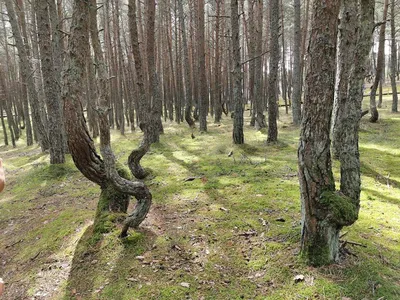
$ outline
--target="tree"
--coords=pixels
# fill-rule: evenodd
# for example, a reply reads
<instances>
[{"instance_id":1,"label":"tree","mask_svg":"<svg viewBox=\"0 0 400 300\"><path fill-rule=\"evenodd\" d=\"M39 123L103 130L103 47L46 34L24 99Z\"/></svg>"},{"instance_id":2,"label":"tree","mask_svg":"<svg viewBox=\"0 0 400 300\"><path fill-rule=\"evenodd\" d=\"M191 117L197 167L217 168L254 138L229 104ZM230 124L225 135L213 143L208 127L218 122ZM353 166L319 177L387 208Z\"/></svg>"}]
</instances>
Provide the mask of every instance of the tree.
<instances>
[{"instance_id":1,"label":"tree","mask_svg":"<svg viewBox=\"0 0 400 300\"><path fill-rule=\"evenodd\" d=\"M183 4L183 0L178 0L178 5L179 17L180 25L182 33L183 53L184 59L184 64L185 96L185 120L192 129L195 125L194 121L192 117L192 96L191 71L190 67L191 65L189 59L189 49L186 32L186 27L184 19Z\"/></svg>"},{"instance_id":2,"label":"tree","mask_svg":"<svg viewBox=\"0 0 400 300\"><path fill-rule=\"evenodd\" d=\"M232 33L231 37L232 51L232 59L233 73L232 77L233 81L234 114L233 135L233 140L234 144L244 144L243 123L243 114L242 91L242 76L241 72L240 51L239 28L239 20L240 16L238 10L238 0L231 0L230 6L231 8L231 29Z\"/></svg>"},{"instance_id":3,"label":"tree","mask_svg":"<svg viewBox=\"0 0 400 300\"><path fill-rule=\"evenodd\" d=\"M205 37L204 30L205 32L204 11L204 0L198 0L198 6L197 13L198 11L197 20L197 39L199 70L199 81L200 89L199 93L200 97L199 104L199 127L200 131L207 131L207 125L208 103L208 93L206 73L205 50Z\"/></svg>"},{"instance_id":4,"label":"tree","mask_svg":"<svg viewBox=\"0 0 400 300\"><path fill-rule=\"evenodd\" d=\"M268 135L267 142L276 142L278 133L277 124L277 115L278 105L277 107L278 97L277 85L278 77L279 55L279 0L270 0L270 52L269 73L268 82L269 80L268 103Z\"/></svg>"},{"instance_id":5,"label":"tree","mask_svg":"<svg viewBox=\"0 0 400 300\"><path fill-rule=\"evenodd\" d=\"M40 54L44 90L48 116L48 127L50 147L50 164L60 164L65 162L63 138L63 120L60 102L60 93L57 71L60 68L56 68L54 64L55 59L53 55L53 48L51 43L52 37L49 15L49 0L37 0L36 7Z\"/></svg>"},{"instance_id":6,"label":"tree","mask_svg":"<svg viewBox=\"0 0 400 300\"><path fill-rule=\"evenodd\" d=\"M158 141L159 137L159 128L156 127L157 123L154 119L154 114L151 110L151 106L147 98L145 86L145 76L141 50L139 45L138 30L136 6L136 0L129 0L129 8L128 15L129 19L130 37L133 55L135 61L136 79L139 94L138 107L139 126L144 133L143 138L138 148L132 151L128 159L128 163L132 173L136 178L141 179L146 178L146 172L140 164L140 161L144 155L148 152L152 143Z\"/></svg>"},{"instance_id":7,"label":"tree","mask_svg":"<svg viewBox=\"0 0 400 300\"><path fill-rule=\"evenodd\" d=\"M378 53L376 71L375 78L373 84L371 88L370 97L370 110L371 116L369 120L373 123L377 122L379 118L379 114L377 109L376 100L376 94L378 86L382 78L383 73L384 63L385 55L384 57L385 39L386 23L388 8L388 4L389 6L388 0L385 0L384 4L383 15L383 21L381 27L380 25L379 40ZM379 94L382 95L382 93Z\"/></svg>"},{"instance_id":8,"label":"tree","mask_svg":"<svg viewBox=\"0 0 400 300\"><path fill-rule=\"evenodd\" d=\"M293 83L292 106L292 111L293 123L296 125L300 125L301 119L301 90L302 83L300 54L301 34L300 21L301 9L300 4L300 0L294 0L294 24L293 28L294 32L293 36L294 40L293 53Z\"/></svg>"},{"instance_id":9,"label":"tree","mask_svg":"<svg viewBox=\"0 0 400 300\"><path fill-rule=\"evenodd\" d=\"M348 223L347 219L355 209L350 201L335 192L335 186L331 164L329 131L330 133L330 120L333 104L336 46L337 22L340 2L332 0L326 1L314 1L311 32L309 48L309 64L306 79L303 116L298 153L299 169L299 179L301 192L302 214L302 235L301 246L302 252L311 265L321 265L330 263L337 260L339 247L338 242L340 228Z\"/></svg>"},{"instance_id":10,"label":"tree","mask_svg":"<svg viewBox=\"0 0 400 300\"><path fill-rule=\"evenodd\" d=\"M340 148L343 144L342 137L343 131L342 126L345 121L343 120L344 116L345 103L348 98L348 88L350 77L351 68L354 66L354 56L358 33L354 31L358 22L357 17L358 12L357 5L357 1L352 0L348 1L342 0L339 16L338 45L336 78L334 103L332 117L332 152L334 158L339 158Z\"/></svg>"},{"instance_id":11,"label":"tree","mask_svg":"<svg viewBox=\"0 0 400 300\"><path fill-rule=\"evenodd\" d=\"M392 100L392 106L391 111L394 112L398 112L398 99L396 82L397 62L397 48L396 37L395 14L395 8L396 0L392 0L391 3L391 17L390 21L391 29L391 53L390 70L391 84L393 97Z\"/></svg>"},{"instance_id":12,"label":"tree","mask_svg":"<svg viewBox=\"0 0 400 300\"><path fill-rule=\"evenodd\" d=\"M358 145L358 134L363 94L362 87L366 72L367 59L372 45L371 41L374 24L374 0L361 0L358 13L345 14L350 18L357 18L357 22L349 21L353 28L347 27L350 31L355 32L356 45L347 87L347 100L339 103L343 115L341 129L342 146L339 151L340 171L340 191L336 191L332 170L330 154L329 126L332 109L334 89L335 51L337 13L339 6L335 1L328 1L329 5L323 8L318 0L314 7L310 48L310 64L307 72L304 109L299 150L299 178L301 190L302 210L302 252L311 265L323 265L337 261L339 257L339 233L343 226L348 226L354 223L358 217L360 197L360 165ZM346 1L346 8L356 8L358 0ZM338 55L340 65L340 60L349 58ZM320 36L320 40L315 40L316 36ZM322 72L319 66L324 66Z\"/></svg>"},{"instance_id":13,"label":"tree","mask_svg":"<svg viewBox=\"0 0 400 300\"><path fill-rule=\"evenodd\" d=\"M97 154L94 144L89 134L84 117L82 104L85 67L88 44L88 16L90 12L90 0L76 0L74 2L70 33L68 44L68 53L63 80L64 87L62 95L66 124L66 130L68 138L68 145L75 164L85 177L99 185L101 189L101 193L94 224L94 232L104 227L105 217L110 210L116 212L126 212L128 206L126 195L135 196L138 202L133 212L125 219L121 234L122 238L127 235L128 228L137 228L144 219L151 205L151 194L143 182L131 182L127 173L120 168L116 168L116 162L110 146L110 137L107 117L109 108L99 107L99 114L101 133L101 151L103 159Z\"/></svg>"}]
</instances>

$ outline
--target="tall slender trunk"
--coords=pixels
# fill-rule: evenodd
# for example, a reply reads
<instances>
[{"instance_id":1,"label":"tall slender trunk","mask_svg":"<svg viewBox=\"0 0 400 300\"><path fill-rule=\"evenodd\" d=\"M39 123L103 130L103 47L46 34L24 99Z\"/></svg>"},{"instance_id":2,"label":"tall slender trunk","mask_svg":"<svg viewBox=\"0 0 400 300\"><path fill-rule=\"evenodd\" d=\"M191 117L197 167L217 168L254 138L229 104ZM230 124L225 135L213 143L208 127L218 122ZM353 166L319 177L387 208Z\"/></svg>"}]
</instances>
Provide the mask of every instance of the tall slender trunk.
<instances>
[{"instance_id":1,"label":"tall slender trunk","mask_svg":"<svg viewBox=\"0 0 400 300\"><path fill-rule=\"evenodd\" d=\"M292 74L293 82L292 105L292 116L294 125L300 125L301 119L301 96L302 76L300 52L301 36L300 20L301 12L300 0L294 0L294 26L293 28L294 32L293 39L294 37L293 54L293 76Z\"/></svg>"},{"instance_id":2,"label":"tall slender trunk","mask_svg":"<svg viewBox=\"0 0 400 300\"><path fill-rule=\"evenodd\" d=\"M393 93L392 100L392 106L391 111L394 112L398 112L398 99L396 82L397 62L397 46L396 37L395 14L395 8L396 0L392 0L391 3L391 18L390 22L391 28L391 54L390 75L391 79L392 95Z\"/></svg>"},{"instance_id":3,"label":"tall slender trunk","mask_svg":"<svg viewBox=\"0 0 400 300\"><path fill-rule=\"evenodd\" d=\"M204 0L198 0L197 30L198 36L197 35L198 58L199 66L198 64L199 72L199 84L200 88L199 111L199 127L200 131L207 131L207 124L208 98L208 93L206 73L205 48L205 37L204 4Z\"/></svg>"},{"instance_id":4,"label":"tall slender trunk","mask_svg":"<svg viewBox=\"0 0 400 300\"><path fill-rule=\"evenodd\" d=\"M268 84L269 82L268 101L268 135L267 142L276 142L278 134L277 121L277 110L278 108L277 103L278 99L277 84L278 77L279 55L279 0L270 0L270 52L269 71Z\"/></svg>"},{"instance_id":5,"label":"tall slender trunk","mask_svg":"<svg viewBox=\"0 0 400 300\"><path fill-rule=\"evenodd\" d=\"M388 0L385 0L384 4L383 13L383 19L385 22L380 26L379 39L378 53L376 71L375 79L371 88L370 97L370 110L371 116L369 121L373 123L377 122L379 118L379 114L377 109L376 98L376 93L380 82L382 78L383 69L384 65L384 61L385 55L384 56L385 40L386 22L389 3Z\"/></svg>"},{"instance_id":6,"label":"tall slender trunk","mask_svg":"<svg viewBox=\"0 0 400 300\"><path fill-rule=\"evenodd\" d=\"M241 62L240 51L239 28L239 20L240 16L238 10L238 0L231 0L230 7L231 5L231 28L232 34L231 38L232 50L232 62L233 72L232 76L233 84L234 112L233 136L233 140L234 144L244 144L243 121L243 114L242 91L242 77Z\"/></svg>"}]
</instances>

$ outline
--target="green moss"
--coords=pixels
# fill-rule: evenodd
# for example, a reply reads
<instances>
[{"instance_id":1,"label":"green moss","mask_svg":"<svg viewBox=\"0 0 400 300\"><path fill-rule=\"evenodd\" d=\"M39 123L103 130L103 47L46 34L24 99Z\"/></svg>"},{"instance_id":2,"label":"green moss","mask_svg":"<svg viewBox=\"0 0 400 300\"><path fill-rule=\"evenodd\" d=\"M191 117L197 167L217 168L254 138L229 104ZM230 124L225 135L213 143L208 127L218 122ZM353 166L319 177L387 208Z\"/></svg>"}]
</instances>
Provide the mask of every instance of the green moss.
<instances>
[{"instance_id":1,"label":"green moss","mask_svg":"<svg viewBox=\"0 0 400 300\"><path fill-rule=\"evenodd\" d=\"M356 221L358 217L358 213L356 205L353 203L352 199L338 192L332 191L322 191L319 202L329 209L329 218L338 225L345 226L350 225Z\"/></svg>"}]
</instances>

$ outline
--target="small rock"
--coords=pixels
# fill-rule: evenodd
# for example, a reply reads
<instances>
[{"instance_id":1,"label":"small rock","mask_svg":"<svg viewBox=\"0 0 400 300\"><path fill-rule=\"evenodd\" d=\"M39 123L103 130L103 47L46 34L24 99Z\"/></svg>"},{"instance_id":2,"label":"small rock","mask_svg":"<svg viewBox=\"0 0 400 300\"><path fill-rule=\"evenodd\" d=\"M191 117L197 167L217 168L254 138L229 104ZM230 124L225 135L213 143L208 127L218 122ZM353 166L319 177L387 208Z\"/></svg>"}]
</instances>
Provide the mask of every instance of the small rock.
<instances>
[{"instance_id":1,"label":"small rock","mask_svg":"<svg viewBox=\"0 0 400 300\"><path fill-rule=\"evenodd\" d=\"M285 222L286 220L284 218L280 217L281 218L277 218L276 221L281 222Z\"/></svg>"},{"instance_id":2,"label":"small rock","mask_svg":"<svg viewBox=\"0 0 400 300\"><path fill-rule=\"evenodd\" d=\"M96 264L98 261L99 260L94 260L90 263L92 264Z\"/></svg>"},{"instance_id":3,"label":"small rock","mask_svg":"<svg viewBox=\"0 0 400 300\"><path fill-rule=\"evenodd\" d=\"M136 256L136 259L142 261L146 258L143 256Z\"/></svg>"},{"instance_id":4,"label":"small rock","mask_svg":"<svg viewBox=\"0 0 400 300\"><path fill-rule=\"evenodd\" d=\"M182 282L179 284L183 287L189 288L190 286L190 284L186 282Z\"/></svg>"}]
</instances>

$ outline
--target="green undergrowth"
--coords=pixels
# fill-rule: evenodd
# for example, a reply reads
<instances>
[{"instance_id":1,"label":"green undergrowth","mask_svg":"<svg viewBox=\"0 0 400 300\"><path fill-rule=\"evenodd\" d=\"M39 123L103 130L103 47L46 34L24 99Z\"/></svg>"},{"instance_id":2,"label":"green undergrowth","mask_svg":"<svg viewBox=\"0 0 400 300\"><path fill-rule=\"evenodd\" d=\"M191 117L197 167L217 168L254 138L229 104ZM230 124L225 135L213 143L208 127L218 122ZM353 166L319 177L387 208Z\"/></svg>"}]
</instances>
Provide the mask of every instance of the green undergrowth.
<instances>
[{"instance_id":1,"label":"green undergrowth","mask_svg":"<svg viewBox=\"0 0 400 300\"><path fill-rule=\"evenodd\" d=\"M184 124L165 123L165 133L141 162L149 173L145 181L153 195L153 205L148 217L139 230L131 230L128 239L119 239L118 216L107 216L104 230L88 228L76 247L71 269L63 299L294 299L398 299L400 295L400 245L399 241L400 221L400 150L396 146L399 142L400 116L381 110L381 120L376 124L370 124L366 117L361 121L360 146L362 178L361 208L358 221L352 226L344 228L342 240L349 241L345 248L351 253L343 257L341 263L319 268L308 267L300 257L300 207L297 165L298 129L290 124L290 119L282 109L279 124L279 143L266 145L266 134L245 126L245 145L233 145L231 140L232 120L226 117L220 124L208 123L208 133L194 132L195 138L191 137L191 130ZM49 197L57 197L61 193L75 200L80 198L79 205L64 207L56 213L46 212L54 220L31 233L32 237L40 234L44 240L53 235L56 246L47 246L39 240L32 243L26 253L22 251L17 258L21 261L44 248L54 251L59 240L70 235L76 227L68 228L73 218L78 223L87 218L93 219L100 192L99 188L82 179L70 160L63 170L51 171L47 161L35 167L29 159L25 158L20 164L14 161L15 168L20 165L26 168L13 187L10 202L20 199L35 208L37 203L30 201L46 191ZM118 160L125 164L131 150L138 145L142 133L136 132L121 136L113 130L112 144ZM334 174L339 188L339 164L334 161ZM27 183L30 191L26 190L23 179L34 176L33 183ZM293 278L298 275L305 276L298 283ZM1 210L9 204L0 203ZM37 153L36 161L43 157ZM73 185L61 186L65 182ZM338 207L338 214L344 213Z\"/></svg>"}]
</instances>

